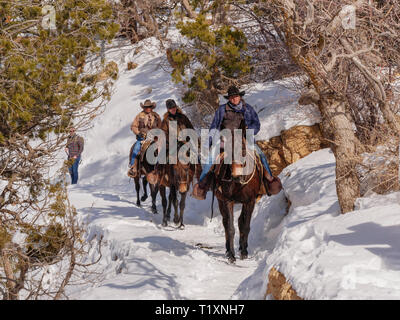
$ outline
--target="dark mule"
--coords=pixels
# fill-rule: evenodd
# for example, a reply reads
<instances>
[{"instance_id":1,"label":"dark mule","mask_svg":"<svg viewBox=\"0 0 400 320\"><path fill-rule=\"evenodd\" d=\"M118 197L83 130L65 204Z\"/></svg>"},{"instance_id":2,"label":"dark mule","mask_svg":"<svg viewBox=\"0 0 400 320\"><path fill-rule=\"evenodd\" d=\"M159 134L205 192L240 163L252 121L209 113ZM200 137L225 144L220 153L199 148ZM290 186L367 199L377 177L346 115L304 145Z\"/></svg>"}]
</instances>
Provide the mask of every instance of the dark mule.
<instances>
[{"instance_id":1,"label":"dark mule","mask_svg":"<svg viewBox=\"0 0 400 320\"><path fill-rule=\"evenodd\" d=\"M157 215L156 201L156 197L158 192L158 188L157 179L154 171L156 166L149 163L146 158L146 153L149 149L149 146L155 142L143 144L140 154L136 157L139 157L138 170L138 174L134 177L135 187L137 195L137 200L136 204L141 207L141 202L143 202L148 198L147 189L147 184L151 185L150 186L150 192L152 199L152 212ZM140 179L142 176L142 181L144 193L142 197L140 197ZM131 159L134 144L130 151L129 159Z\"/></svg>"},{"instance_id":2,"label":"dark mule","mask_svg":"<svg viewBox=\"0 0 400 320\"><path fill-rule=\"evenodd\" d=\"M174 207L174 222L178 227L182 229L184 228L183 219L186 197L194 176L196 173L196 167L198 167L197 174L199 176L201 169L198 165L190 163L184 164L178 160L176 164L166 164L163 168L159 186L163 209L163 220L162 225L167 226L170 219L171 207L171 203ZM166 190L167 186L170 190L168 199L167 203ZM178 211L178 200L177 195L178 191L180 195L179 208L179 214Z\"/></svg>"},{"instance_id":3,"label":"dark mule","mask_svg":"<svg viewBox=\"0 0 400 320\"><path fill-rule=\"evenodd\" d=\"M251 157L254 165L251 173L247 175L241 175L236 172L238 168L240 172L240 167L241 166L222 163L216 166L215 170L207 175L206 179L215 179L214 185L215 195L218 199L219 209L223 219L223 225L225 230L226 246L226 255L230 263L235 263L234 237L235 233L234 220L234 204L238 203L242 204L242 209L238 220L238 224L240 233L239 247L241 259L246 259L248 256L247 246L248 248L248 237L250 230L250 223L253 211L258 197L262 194L263 182L263 170L261 162L259 158L253 154Z\"/></svg>"}]
</instances>

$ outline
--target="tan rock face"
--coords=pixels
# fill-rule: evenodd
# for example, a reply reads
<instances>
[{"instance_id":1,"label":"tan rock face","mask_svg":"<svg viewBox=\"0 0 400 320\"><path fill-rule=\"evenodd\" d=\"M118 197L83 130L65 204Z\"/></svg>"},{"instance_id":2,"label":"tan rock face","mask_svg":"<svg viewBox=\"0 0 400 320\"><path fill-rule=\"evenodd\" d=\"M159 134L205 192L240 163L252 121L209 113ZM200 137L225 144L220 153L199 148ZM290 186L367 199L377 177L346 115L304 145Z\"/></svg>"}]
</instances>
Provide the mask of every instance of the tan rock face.
<instances>
[{"instance_id":1,"label":"tan rock face","mask_svg":"<svg viewBox=\"0 0 400 320\"><path fill-rule=\"evenodd\" d=\"M268 277L269 279L268 283L267 290L265 297L270 294L272 295L275 300L303 300L303 298L299 297L296 292L292 287L287 281L284 275L274 268L272 268L269 273Z\"/></svg>"},{"instance_id":2,"label":"tan rock face","mask_svg":"<svg viewBox=\"0 0 400 320\"><path fill-rule=\"evenodd\" d=\"M266 155L271 169L274 175L278 175L285 167L306 156L312 152L317 151L328 146L328 144L323 140L319 124L316 124L312 126L296 126L281 132L281 135L272 138L268 141L258 141L257 143Z\"/></svg>"}]
</instances>

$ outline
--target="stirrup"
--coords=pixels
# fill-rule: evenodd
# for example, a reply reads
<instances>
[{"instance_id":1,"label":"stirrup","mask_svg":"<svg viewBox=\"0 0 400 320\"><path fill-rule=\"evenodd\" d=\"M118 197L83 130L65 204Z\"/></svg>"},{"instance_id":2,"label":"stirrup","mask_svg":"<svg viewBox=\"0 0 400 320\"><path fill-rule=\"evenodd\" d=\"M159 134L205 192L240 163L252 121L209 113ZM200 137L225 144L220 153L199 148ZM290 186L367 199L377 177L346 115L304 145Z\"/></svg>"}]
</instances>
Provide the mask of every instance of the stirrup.
<instances>
[{"instance_id":1,"label":"stirrup","mask_svg":"<svg viewBox=\"0 0 400 320\"><path fill-rule=\"evenodd\" d=\"M204 200L206 199L206 195L207 191L206 189L202 189L199 185L199 183L198 183L194 185L192 194L190 195L193 197L198 200Z\"/></svg>"},{"instance_id":2,"label":"stirrup","mask_svg":"<svg viewBox=\"0 0 400 320\"><path fill-rule=\"evenodd\" d=\"M131 166L127 173L128 176L132 178L133 178L137 177L138 173L138 171L136 167L137 167L137 163L135 162L138 160L135 160L134 164Z\"/></svg>"}]
</instances>

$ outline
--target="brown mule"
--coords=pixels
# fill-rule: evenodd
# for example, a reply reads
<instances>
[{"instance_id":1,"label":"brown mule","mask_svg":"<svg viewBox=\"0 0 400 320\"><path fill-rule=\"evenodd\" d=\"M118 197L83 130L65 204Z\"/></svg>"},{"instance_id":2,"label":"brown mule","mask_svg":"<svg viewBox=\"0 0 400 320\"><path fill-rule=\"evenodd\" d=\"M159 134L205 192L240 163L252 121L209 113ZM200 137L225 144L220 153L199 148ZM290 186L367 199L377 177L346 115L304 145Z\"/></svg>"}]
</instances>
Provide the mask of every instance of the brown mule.
<instances>
[{"instance_id":1,"label":"brown mule","mask_svg":"<svg viewBox=\"0 0 400 320\"><path fill-rule=\"evenodd\" d=\"M226 255L230 263L235 263L234 236L235 232L234 221L234 204L238 203L242 204L242 209L238 220L238 224L240 233L239 247L241 259L246 259L248 256L247 246L248 248L248 237L250 230L250 223L253 211L263 183L263 168L261 162L258 157L253 156L254 165L251 173L246 175L241 175L242 169L235 164L232 171L232 165L223 163L214 172L210 172L205 179L212 179L212 175L215 175L215 184L213 187L215 191L215 195L218 199L219 209L222 216L226 242Z\"/></svg>"},{"instance_id":2,"label":"brown mule","mask_svg":"<svg viewBox=\"0 0 400 320\"><path fill-rule=\"evenodd\" d=\"M136 172L133 176L130 174L131 170L128 171L128 175L134 179L137 196L137 200L136 204L141 207L141 202L143 202L148 198L147 189L147 184L150 184L150 191L152 199L152 213L157 215L156 200L157 194L159 189L157 177L155 173L155 166L149 163L146 158L146 153L149 146L156 142L145 142L142 146L140 153L135 160L137 164ZM142 197L140 197L140 178L142 178L142 182L144 193ZM130 152L129 158L130 160L132 154L134 145L132 145Z\"/></svg>"},{"instance_id":3,"label":"brown mule","mask_svg":"<svg viewBox=\"0 0 400 320\"><path fill-rule=\"evenodd\" d=\"M171 203L174 207L174 222L178 227L182 229L184 228L183 219L185 206L186 196L195 175L198 176L201 171L200 165L192 164L191 163L185 164L182 163L178 160L176 164L170 164L162 165L160 183L159 182L160 194L162 199L163 213L163 220L162 225L167 226L170 219L171 207ZM167 186L170 190L168 199L167 203L166 190ZM179 208L179 214L178 211L178 201L177 197L178 191L180 195Z\"/></svg>"}]
</instances>

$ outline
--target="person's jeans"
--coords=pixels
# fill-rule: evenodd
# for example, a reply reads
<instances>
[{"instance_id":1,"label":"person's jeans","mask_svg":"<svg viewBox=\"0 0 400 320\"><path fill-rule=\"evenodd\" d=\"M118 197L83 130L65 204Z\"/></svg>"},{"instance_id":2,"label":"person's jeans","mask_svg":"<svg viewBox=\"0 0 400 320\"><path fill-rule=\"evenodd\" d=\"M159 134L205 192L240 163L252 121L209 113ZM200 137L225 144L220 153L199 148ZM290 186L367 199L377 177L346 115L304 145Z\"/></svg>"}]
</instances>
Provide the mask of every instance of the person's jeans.
<instances>
[{"instance_id":1,"label":"person's jeans","mask_svg":"<svg viewBox=\"0 0 400 320\"><path fill-rule=\"evenodd\" d=\"M199 182L205 177L213 165L215 161L217 154L216 150L217 148L215 147L211 149L206 163L202 165L202 170L201 174L199 178Z\"/></svg>"},{"instance_id":2,"label":"person's jeans","mask_svg":"<svg viewBox=\"0 0 400 320\"><path fill-rule=\"evenodd\" d=\"M255 148L259 155L261 160L264 167L269 173L272 177L272 173L265 155L262 151L257 144L255 144Z\"/></svg>"},{"instance_id":3,"label":"person's jeans","mask_svg":"<svg viewBox=\"0 0 400 320\"><path fill-rule=\"evenodd\" d=\"M133 149L130 162L130 166L132 166L134 163L135 159L140 152L141 148L141 141L143 141L143 139L141 137L137 136L136 138L137 140L133 148Z\"/></svg>"},{"instance_id":4,"label":"person's jeans","mask_svg":"<svg viewBox=\"0 0 400 320\"><path fill-rule=\"evenodd\" d=\"M71 184L77 184L78 180L78 168L81 157L79 155L75 160L72 166L70 167L69 168L69 172L71 176Z\"/></svg>"}]
</instances>

